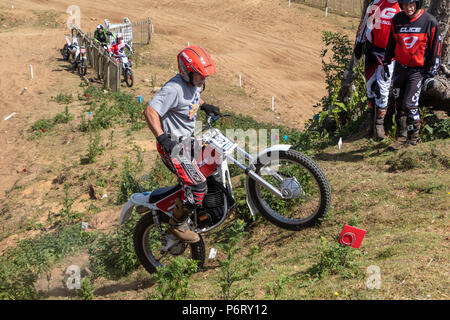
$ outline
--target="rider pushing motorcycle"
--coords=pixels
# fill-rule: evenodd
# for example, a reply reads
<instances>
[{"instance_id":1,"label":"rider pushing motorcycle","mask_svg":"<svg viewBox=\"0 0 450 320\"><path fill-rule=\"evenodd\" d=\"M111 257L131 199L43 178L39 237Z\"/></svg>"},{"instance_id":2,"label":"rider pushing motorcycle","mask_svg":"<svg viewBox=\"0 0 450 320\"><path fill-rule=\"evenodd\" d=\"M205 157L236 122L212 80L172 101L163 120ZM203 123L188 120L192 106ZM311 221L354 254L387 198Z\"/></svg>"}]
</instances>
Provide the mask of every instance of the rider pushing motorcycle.
<instances>
[{"instance_id":1,"label":"rider pushing motorcycle","mask_svg":"<svg viewBox=\"0 0 450 320\"><path fill-rule=\"evenodd\" d=\"M72 64L72 69L76 69L77 67L77 60L80 53L80 47L78 43L78 39L77 37L73 37L72 39L72 43L69 45L68 49L69 51L72 55L71 66Z\"/></svg>"},{"instance_id":2,"label":"rider pushing motorcycle","mask_svg":"<svg viewBox=\"0 0 450 320\"><path fill-rule=\"evenodd\" d=\"M207 191L206 177L201 173L195 158L195 150L201 150L194 140L190 139L194 129L197 112L199 108L209 114L219 115L221 111L218 107L204 103L200 95L204 88L206 78L216 72L215 65L211 57L202 47L191 46L182 50L177 56L179 73L167 82L148 104L144 112L145 118L150 129L157 139L157 148L166 166L177 175L183 191L181 198L177 200L172 217L169 222L169 231L178 238L187 243L197 243L201 238L189 228L187 221L191 214L200 206Z\"/></svg>"}]
</instances>

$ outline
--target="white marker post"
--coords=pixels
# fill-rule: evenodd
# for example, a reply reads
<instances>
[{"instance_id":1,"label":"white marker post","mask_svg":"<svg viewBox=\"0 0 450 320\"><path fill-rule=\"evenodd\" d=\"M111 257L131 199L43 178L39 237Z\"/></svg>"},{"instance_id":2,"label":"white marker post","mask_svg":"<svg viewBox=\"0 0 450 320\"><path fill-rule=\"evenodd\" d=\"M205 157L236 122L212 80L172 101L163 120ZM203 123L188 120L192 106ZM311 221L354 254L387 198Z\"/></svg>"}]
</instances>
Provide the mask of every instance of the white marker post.
<instances>
[{"instance_id":1,"label":"white marker post","mask_svg":"<svg viewBox=\"0 0 450 320\"><path fill-rule=\"evenodd\" d=\"M289 0L288 2L288 6L290 9L291 5L291 0Z\"/></svg>"},{"instance_id":2,"label":"white marker post","mask_svg":"<svg viewBox=\"0 0 450 320\"><path fill-rule=\"evenodd\" d=\"M17 114L15 113L17 112L14 112L12 113L6 117L5 116L4 120L8 120Z\"/></svg>"},{"instance_id":3,"label":"white marker post","mask_svg":"<svg viewBox=\"0 0 450 320\"><path fill-rule=\"evenodd\" d=\"M242 85L242 78L240 73L239 75L239 87L243 86Z\"/></svg>"},{"instance_id":4,"label":"white marker post","mask_svg":"<svg viewBox=\"0 0 450 320\"><path fill-rule=\"evenodd\" d=\"M338 147L340 151L341 150L343 142L342 143L342 139L341 136L338 143Z\"/></svg>"},{"instance_id":5,"label":"white marker post","mask_svg":"<svg viewBox=\"0 0 450 320\"><path fill-rule=\"evenodd\" d=\"M216 255L217 251L215 248L211 248L210 250L209 259L214 259Z\"/></svg>"},{"instance_id":6,"label":"white marker post","mask_svg":"<svg viewBox=\"0 0 450 320\"><path fill-rule=\"evenodd\" d=\"M33 79L33 69L32 65L30 65L30 69L31 79Z\"/></svg>"},{"instance_id":7,"label":"white marker post","mask_svg":"<svg viewBox=\"0 0 450 320\"><path fill-rule=\"evenodd\" d=\"M188 40L187 46L189 47L190 46L190 42Z\"/></svg>"},{"instance_id":8,"label":"white marker post","mask_svg":"<svg viewBox=\"0 0 450 320\"><path fill-rule=\"evenodd\" d=\"M272 95L272 111L274 111L274 98Z\"/></svg>"}]
</instances>

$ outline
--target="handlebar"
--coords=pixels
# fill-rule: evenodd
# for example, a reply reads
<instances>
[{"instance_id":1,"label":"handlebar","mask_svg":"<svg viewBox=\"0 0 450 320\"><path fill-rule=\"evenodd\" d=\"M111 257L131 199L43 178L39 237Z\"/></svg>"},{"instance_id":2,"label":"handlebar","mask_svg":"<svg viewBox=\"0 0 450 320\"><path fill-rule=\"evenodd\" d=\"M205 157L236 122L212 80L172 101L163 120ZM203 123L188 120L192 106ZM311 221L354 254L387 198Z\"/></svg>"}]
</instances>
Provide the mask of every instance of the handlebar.
<instances>
[{"instance_id":1,"label":"handlebar","mask_svg":"<svg viewBox=\"0 0 450 320\"><path fill-rule=\"evenodd\" d=\"M231 114L221 114L217 115L207 115L207 124L202 130L202 132L206 131L208 129L212 128L212 123L217 121L218 120L223 117L231 117Z\"/></svg>"}]
</instances>

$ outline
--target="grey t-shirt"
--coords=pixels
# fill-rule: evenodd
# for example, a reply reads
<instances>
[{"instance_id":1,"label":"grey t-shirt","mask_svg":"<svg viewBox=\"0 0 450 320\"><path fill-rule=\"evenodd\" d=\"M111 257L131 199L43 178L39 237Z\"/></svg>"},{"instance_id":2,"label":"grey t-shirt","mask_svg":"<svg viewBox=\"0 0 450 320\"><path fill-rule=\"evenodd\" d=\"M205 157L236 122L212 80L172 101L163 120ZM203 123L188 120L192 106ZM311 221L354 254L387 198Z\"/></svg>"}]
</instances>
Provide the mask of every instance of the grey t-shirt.
<instances>
[{"instance_id":1,"label":"grey t-shirt","mask_svg":"<svg viewBox=\"0 0 450 320\"><path fill-rule=\"evenodd\" d=\"M190 136L194 130L195 125L196 115L200 105L200 94L202 88L190 85L183 80L180 74L177 74L165 84L149 103L152 108L157 112L161 118L162 128L164 132L169 134L173 137Z\"/></svg>"}]
</instances>

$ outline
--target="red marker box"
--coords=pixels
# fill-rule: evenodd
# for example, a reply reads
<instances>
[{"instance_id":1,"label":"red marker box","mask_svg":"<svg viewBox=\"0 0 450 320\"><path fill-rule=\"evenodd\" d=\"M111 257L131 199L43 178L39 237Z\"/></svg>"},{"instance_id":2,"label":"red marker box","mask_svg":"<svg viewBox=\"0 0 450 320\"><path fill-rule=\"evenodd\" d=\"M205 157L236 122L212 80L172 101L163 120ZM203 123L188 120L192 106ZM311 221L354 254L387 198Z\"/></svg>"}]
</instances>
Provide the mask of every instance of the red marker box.
<instances>
[{"instance_id":1,"label":"red marker box","mask_svg":"<svg viewBox=\"0 0 450 320\"><path fill-rule=\"evenodd\" d=\"M344 225L344 226L338 239L338 243L342 244L342 245L354 247L354 248L359 249L361 245L363 239L366 233L366 230L361 229L347 225Z\"/></svg>"}]
</instances>

